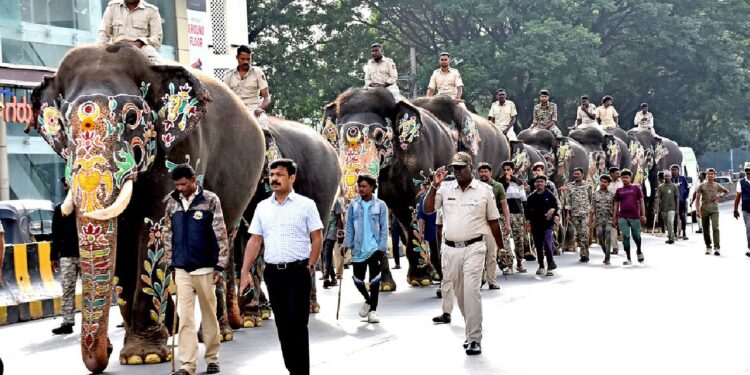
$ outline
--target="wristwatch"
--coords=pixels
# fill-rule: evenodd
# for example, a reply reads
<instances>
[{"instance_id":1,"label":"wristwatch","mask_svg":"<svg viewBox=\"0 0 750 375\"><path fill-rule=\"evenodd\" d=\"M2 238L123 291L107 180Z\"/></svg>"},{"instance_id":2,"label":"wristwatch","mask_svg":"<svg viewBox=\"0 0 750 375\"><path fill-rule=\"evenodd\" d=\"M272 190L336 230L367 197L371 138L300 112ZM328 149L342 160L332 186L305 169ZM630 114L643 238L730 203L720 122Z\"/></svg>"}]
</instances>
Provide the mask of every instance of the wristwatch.
<instances>
[{"instance_id":1,"label":"wristwatch","mask_svg":"<svg viewBox=\"0 0 750 375\"><path fill-rule=\"evenodd\" d=\"M308 263L307 268L312 271L315 270L315 264L309 264Z\"/></svg>"}]
</instances>

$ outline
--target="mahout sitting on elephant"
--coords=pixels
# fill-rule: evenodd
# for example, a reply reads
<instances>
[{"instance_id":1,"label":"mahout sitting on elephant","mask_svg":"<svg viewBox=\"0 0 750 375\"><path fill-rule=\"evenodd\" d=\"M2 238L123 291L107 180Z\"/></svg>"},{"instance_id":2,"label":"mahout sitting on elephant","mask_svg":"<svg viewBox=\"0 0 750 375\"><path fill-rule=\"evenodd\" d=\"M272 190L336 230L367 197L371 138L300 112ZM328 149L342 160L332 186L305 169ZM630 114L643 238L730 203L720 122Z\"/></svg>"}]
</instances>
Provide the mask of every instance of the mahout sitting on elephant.
<instances>
[{"instance_id":1,"label":"mahout sitting on elephant","mask_svg":"<svg viewBox=\"0 0 750 375\"><path fill-rule=\"evenodd\" d=\"M218 80L181 66L151 66L146 58L131 45L79 46L65 55L54 77L47 77L32 93L35 126L55 151L67 161L66 175L71 187L63 205L63 213L75 212L78 224L83 299L81 341L83 362L92 373L100 373L106 368L112 348L107 335L110 303L114 287L124 322L125 342L119 358L122 364L157 363L169 359L165 321L171 320L171 301L167 290L171 277L162 261L164 251L161 236L165 205L163 198L173 189L168 171L178 163L191 162L205 188L216 193L221 201L227 227L232 228L250 201L259 180L263 162L263 138L260 127L235 96Z\"/></svg>"}]
</instances>

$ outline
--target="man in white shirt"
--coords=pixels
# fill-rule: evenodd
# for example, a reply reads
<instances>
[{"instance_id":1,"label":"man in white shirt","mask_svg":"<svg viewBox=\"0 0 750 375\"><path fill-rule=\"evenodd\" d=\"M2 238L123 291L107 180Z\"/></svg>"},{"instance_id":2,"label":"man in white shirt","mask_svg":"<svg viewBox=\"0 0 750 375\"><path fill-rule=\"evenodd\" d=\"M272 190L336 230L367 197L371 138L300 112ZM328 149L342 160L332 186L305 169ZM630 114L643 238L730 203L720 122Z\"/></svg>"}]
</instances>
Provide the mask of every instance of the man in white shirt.
<instances>
[{"instance_id":1,"label":"man in white shirt","mask_svg":"<svg viewBox=\"0 0 750 375\"><path fill-rule=\"evenodd\" d=\"M591 126L598 125L596 113L596 106L592 103L589 102L589 97L584 95L580 99L580 105L577 109L576 121L576 125L570 128L572 130L577 128L580 126L587 127Z\"/></svg>"},{"instance_id":2,"label":"man in white shirt","mask_svg":"<svg viewBox=\"0 0 750 375\"><path fill-rule=\"evenodd\" d=\"M643 130L647 130L654 134L655 134L654 130L654 126L653 115L648 110L648 104L643 102L640 106L640 111L636 113L634 120L634 125Z\"/></svg>"},{"instance_id":3,"label":"man in white shirt","mask_svg":"<svg viewBox=\"0 0 750 375\"><path fill-rule=\"evenodd\" d=\"M598 107L596 112L597 120L605 131L607 130L616 128L618 125L618 117L619 115L613 105L613 97L606 95L602 101L602 105Z\"/></svg>"},{"instance_id":4,"label":"man in white shirt","mask_svg":"<svg viewBox=\"0 0 750 375\"><path fill-rule=\"evenodd\" d=\"M246 248L241 275L240 291L252 285L252 278L249 272L258 255L261 245L264 245L264 259L266 263L264 275L269 297L274 315L285 366L291 374L310 375L310 363L308 325L313 276L315 271L315 266L322 249L322 232L323 226L314 201L294 192L292 187L296 177L297 166L291 159L277 159L269 165L269 179L272 195L258 204L249 229L251 236Z\"/></svg>"},{"instance_id":5,"label":"man in white shirt","mask_svg":"<svg viewBox=\"0 0 750 375\"><path fill-rule=\"evenodd\" d=\"M517 119L517 110L514 102L506 99L506 91L501 88L497 90L496 95L497 101L493 103L488 115L488 120L492 123L500 128L503 133L507 136L508 140L516 140L517 138L514 129Z\"/></svg>"},{"instance_id":6,"label":"man in white shirt","mask_svg":"<svg viewBox=\"0 0 750 375\"><path fill-rule=\"evenodd\" d=\"M439 58L440 68L433 71L428 87L427 96L431 97L436 94L449 96L453 98L454 103L458 104L463 102L461 98L463 90L463 84L461 76L458 70L450 67L451 56L448 52L441 53Z\"/></svg>"}]
</instances>

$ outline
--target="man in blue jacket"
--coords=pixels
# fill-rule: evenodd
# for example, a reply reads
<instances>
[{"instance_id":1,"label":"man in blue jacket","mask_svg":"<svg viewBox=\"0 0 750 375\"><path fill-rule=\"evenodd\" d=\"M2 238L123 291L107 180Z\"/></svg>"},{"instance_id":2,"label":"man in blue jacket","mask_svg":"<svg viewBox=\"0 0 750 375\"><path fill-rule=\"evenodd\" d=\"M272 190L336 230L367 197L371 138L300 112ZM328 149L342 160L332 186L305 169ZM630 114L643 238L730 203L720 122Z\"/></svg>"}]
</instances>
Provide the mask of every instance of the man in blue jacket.
<instances>
[{"instance_id":1,"label":"man in blue jacket","mask_svg":"<svg viewBox=\"0 0 750 375\"><path fill-rule=\"evenodd\" d=\"M689 195L690 188L686 177L681 175L680 174L680 166L673 164L670 168L673 183L677 186L679 203L678 212L675 216L674 227L677 239L687 240L688 238L686 234L687 212L687 202ZM680 231L682 231L682 236L680 236Z\"/></svg>"},{"instance_id":2,"label":"man in blue jacket","mask_svg":"<svg viewBox=\"0 0 750 375\"><path fill-rule=\"evenodd\" d=\"M194 315L195 300L197 296L200 307L204 341L206 348L204 357L207 363L207 374L219 373L218 355L220 343L219 325L216 315L217 302L215 292L215 284L222 282L222 272L227 265L228 256L228 236L219 199L215 194L202 188L197 184L194 169L186 164L176 166L171 175L175 185L175 190L165 198L166 208L162 236L165 252L164 260L175 273L174 279L177 290L180 341L178 345L181 368L173 375L195 375L199 351Z\"/></svg>"},{"instance_id":3,"label":"man in blue jacket","mask_svg":"<svg viewBox=\"0 0 750 375\"><path fill-rule=\"evenodd\" d=\"M381 270L384 254L387 250L388 224L388 209L384 201L374 197L373 193L377 187L376 179L370 175L359 175L357 181L360 196L350 203L347 214L346 226L345 247L351 249L353 272L353 278L355 285L366 300L358 314L370 323L380 323L379 319L376 313L381 279ZM370 285L369 293L365 285L364 279L368 268Z\"/></svg>"}]
</instances>

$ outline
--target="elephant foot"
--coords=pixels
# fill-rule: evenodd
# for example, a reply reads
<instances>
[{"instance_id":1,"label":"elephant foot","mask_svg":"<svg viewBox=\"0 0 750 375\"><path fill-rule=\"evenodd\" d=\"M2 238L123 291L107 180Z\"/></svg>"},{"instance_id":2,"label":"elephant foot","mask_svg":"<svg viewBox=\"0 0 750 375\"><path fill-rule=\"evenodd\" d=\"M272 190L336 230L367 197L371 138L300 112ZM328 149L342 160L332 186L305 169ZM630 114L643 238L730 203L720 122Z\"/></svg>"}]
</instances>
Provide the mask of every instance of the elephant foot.
<instances>
[{"instance_id":1,"label":"elephant foot","mask_svg":"<svg viewBox=\"0 0 750 375\"><path fill-rule=\"evenodd\" d=\"M318 302L316 301L311 301L310 308L310 313L319 313L320 311L320 306Z\"/></svg>"},{"instance_id":2,"label":"elephant foot","mask_svg":"<svg viewBox=\"0 0 750 375\"><path fill-rule=\"evenodd\" d=\"M425 269L415 268L410 267L410 269L407 275L407 281L411 286L416 287L428 286L432 284L432 279L430 273L430 271Z\"/></svg>"},{"instance_id":3,"label":"elephant foot","mask_svg":"<svg viewBox=\"0 0 750 375\"><path fill-rule=\"evenodd\" d=\"M381 272L381 276L380 291L388 292L395 291L396 289L396 283L392 276L393 275L389 272L385 273Z\"/></svg>"},{"instance_id":4,"label":"elephant foot","mask_svg":"<svg viewBox=\"0 0 750 375\"><path fill-rule=\"evenodd\" d=\"M242 316L237 299L235 297L228 305L227 313L227 317L229 325L232 329L239 329L243 327L243 320Z\"/></svg>"},{"instance_id":5,"label":"elephant foot","mask_svg":"<svg viewBox=\"0 0 750 375\"><path fill-rule=\"evenodd\" d=\"M145 332L133 332L129 329L126 330L126 336L124 345L119 356L119 360L122 365L130 365L155 364L171 360L171 353L166 344L168 335L166 328L162 326L161 327L152 329Z\"/></svg>"},{"instance_id":6,"label":"elephant foot","mask_svg":"<svg viewBox=\"0 0 750 375\"><path fill-rule=\"evenodd\" d=\"M220 341L222 342L229 341L233 341L233 331L231 327L227 324L221 324L220 322L220 327L219 331ZM197 332L198 340L200 343L204 343L203 330L201 325Z\"/></svg>"},{"instance_id":7,"label":"elephant foot","mask_svg":"<svg viewBox=\"0 0 750 375\"><path fill-rule=\"evenodd\" d=\"M431 284L431 278L429 277L423 277L420 281L420 285L423 287L430 286Z\"/></svg>"},{"instance_id":8,"label":"elephant foot","mask_svg":"<svg viewBox=\"0 0 750 375\"><path fill-rule=\"evenodd\" d=\"M260 310L253 309L249 311L245 311L243 317L243 328L254 328L263 326L262 318Z\"/></svg>"},{"instance_id":9,"label":"elephant foot","mask_svg":"<svg viewBox=\"0 0 750 375\"><path fill-rule=\"evenodd\" d=\"M272 315L272 309L271 311L270 307L264 307L262 308L261 309L261 316L262 320L268 320Z\"/></svg>"}]
</instances>

